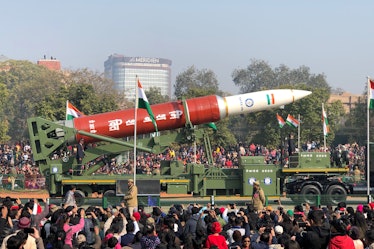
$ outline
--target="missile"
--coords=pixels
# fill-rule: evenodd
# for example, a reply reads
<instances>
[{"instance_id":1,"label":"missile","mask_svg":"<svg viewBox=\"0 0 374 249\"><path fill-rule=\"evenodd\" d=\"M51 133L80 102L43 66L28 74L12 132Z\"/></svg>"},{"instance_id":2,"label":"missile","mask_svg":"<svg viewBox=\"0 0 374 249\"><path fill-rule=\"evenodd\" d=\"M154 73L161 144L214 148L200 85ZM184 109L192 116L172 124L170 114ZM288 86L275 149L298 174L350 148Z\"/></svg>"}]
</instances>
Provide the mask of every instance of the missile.
<instances>
[{"instance_id":1,"label":"missile","mask_svg":"<svg viewBox=\"0 0 374 249\"><path fill-rule=\"evenodd\" d=\"M177 101L151 105L151 108L157 124L158 131L177 129L185 126L186 122L186 112L188 112L191 123L195 125L218 121L229 116L261 111L279 107L292 103L311 94L311 91L287 89L278 89L274 90L268 90L223 97L215 95L194 98L186 100L186 108L184 108L182 101ZM118 138L126 137L134 135L135 113L135 109L126 109L117 111L85 116L73 119L72 124L66 126L72 126L76 129L85 131L94 134ZM143 134L155 132L155 128L146 109L137 109L137 134ZM86 143L96 142L96 139L78 134L76 134L76 142L84 137Z\"/></svg>"}]
</instances>

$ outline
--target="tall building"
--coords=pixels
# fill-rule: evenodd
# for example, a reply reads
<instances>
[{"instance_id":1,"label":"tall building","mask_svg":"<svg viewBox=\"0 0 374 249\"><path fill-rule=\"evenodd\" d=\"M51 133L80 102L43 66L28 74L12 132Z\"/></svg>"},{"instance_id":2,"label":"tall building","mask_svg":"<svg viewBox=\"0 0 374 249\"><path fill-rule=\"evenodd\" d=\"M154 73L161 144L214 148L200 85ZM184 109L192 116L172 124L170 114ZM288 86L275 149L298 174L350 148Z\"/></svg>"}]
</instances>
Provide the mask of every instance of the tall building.
<instances>
[{"instance_id":1,"label":"tall building","mask_svg":"<svg viewBox=\"0 0 374 249\"><path fill-rule=\"evenodd\" d=\"M104 62L105 72L104 70L105 77L113 80L115 85L115 89L124 94L125 97L132 101L135 97L136 83L136 76L138 76L142 85L144 90L146 91L153 87L160 88L161 95L167 95L171 98L171 60L160 58L138 57L127 57L118 54L114 54L109 56L107 60Z\"/></svg>"}]
</instances>

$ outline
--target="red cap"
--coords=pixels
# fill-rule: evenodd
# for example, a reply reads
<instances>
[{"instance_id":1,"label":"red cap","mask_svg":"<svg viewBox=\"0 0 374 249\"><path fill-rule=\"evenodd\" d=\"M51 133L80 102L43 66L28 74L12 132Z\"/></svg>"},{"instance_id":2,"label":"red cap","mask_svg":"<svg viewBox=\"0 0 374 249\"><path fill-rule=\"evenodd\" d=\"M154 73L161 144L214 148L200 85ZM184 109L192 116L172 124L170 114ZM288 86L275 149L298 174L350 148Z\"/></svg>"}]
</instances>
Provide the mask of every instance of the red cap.
<instances>
[{"instance_id":1,"label":"red cap","mask_svg":"<svg viewBox=\"0 0 374 249\"><path fill-rule=\"evenodd\" d=\"M134 212L133 214L133 218L134 217L136 221L139 221L141 217L140 213L138 212Z\"/></svg>"},{"instance_id":2,"label":"red cap","mask_svg":"<svg viewBox=\"0 0 374 249\"><path fill-rule=\"evenodd\" d=\"M19 206L13 206L9 209L12 210L19 210Z\"/></svg>"},{"instance_id":3,"label":"red cap","mask_svg":"<svg viewBox=\"0 0 374 249\"><path fill-rule=\"evenodd\" d=\"M373 211L374 207L374 202L372 202L370 203L369 204L370 207Z\"/></svg>"}]
</instances>

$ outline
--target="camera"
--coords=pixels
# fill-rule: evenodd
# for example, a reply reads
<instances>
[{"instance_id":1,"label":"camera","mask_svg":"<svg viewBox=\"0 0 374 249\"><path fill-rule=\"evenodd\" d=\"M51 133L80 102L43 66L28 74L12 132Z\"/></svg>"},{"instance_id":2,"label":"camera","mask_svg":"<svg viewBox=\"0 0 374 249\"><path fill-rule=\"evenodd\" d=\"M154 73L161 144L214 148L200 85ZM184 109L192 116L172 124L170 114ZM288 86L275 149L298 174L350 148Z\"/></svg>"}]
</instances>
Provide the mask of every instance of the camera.
<instances>
[{"instance_id":1,"label":"camera","mask_svg":"<svg viewBox=\"0 0 374 249\"><path fill-rule=\"evenodd\" d=\"M301 228L305 228L307 226L306 223L307 222L297 222L297 225Z\"/></svg>"},{"instance_id":2,"label":"camera","mask_svg":"<svg viewBox=\"0 0 374 249\"><path fill-rule=\"evenodd\" d=\"M231 209L234 209L235 203L230 203L229 205Z\"/></svg>"},{"instance_id":3,"label":"camera","mask_svg":"<svg viewBox=\"0 0 374 249\"><path fill-rule=\"evenodd\" d=\"M34 232L35 232L33 228L24 228L24 232L27 233L34 234Z\"/></svg>"}]
</instances>

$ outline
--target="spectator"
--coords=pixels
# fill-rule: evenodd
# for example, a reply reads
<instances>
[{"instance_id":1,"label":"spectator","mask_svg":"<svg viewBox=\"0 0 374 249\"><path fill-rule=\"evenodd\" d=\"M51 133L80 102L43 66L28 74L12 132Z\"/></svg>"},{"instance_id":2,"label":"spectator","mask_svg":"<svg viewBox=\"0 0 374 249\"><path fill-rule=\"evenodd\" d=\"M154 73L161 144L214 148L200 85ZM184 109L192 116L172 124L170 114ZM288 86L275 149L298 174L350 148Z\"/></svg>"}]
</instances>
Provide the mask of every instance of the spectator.
<instances>
[{"instance_id":1,"label":"spectator","mask_svg":"<svg viewBox=\"0 0 374 249\"><path fill-rule=\"evenodd\" d=\"M71 185L70 188L70 190L66 193L65 197L65 201L64 206L65 208L69 206L76 206L74 207L78 206L76 204L75 196L74 194L76 190L76 186L75 185Z\"/></svg>"},{"instance_id":2,"label":"spectator","mask_svg":"<svg viewBox=\"0 0 374 249\"><path fill-rule=\"evenodd\" d=\"M211 248L211 246L215 245L220 249L226 249L228 248L225 237L219 233L222 231L220 224L218 223L220 222L214 222L209 225L209 227L211 232L210 236L209 234L205 243L205 248Z\"/></svg>"},{"instance_id":3,"label":"spectator","mask_svg":"<svg viewBox=\"0 0 374 249\"><path fill-rule=\"evenodd\" d=\"M327 247L330 237L330 229L328 224L324 223L324 213L320 210L314 210L308 213L308 221L310 224L310 226L307 226L306 231L301 232L296 235L296 239L302 248L307 249L324 249Z\"/></svg>"},{"instance_id":4,"label":"spectator","mask_svg":"<svg viewBox=\"0 0 374 249\"><path fill-rule=\"evenodd\" d=\"M352 238L347 235L347 228L343 221L339 219L335 219L330 222L331 228L331 236L330 241L328 245L328 249L353 249L354 247L354 243L352 239Z\"/></svg>"}]
</instances>

